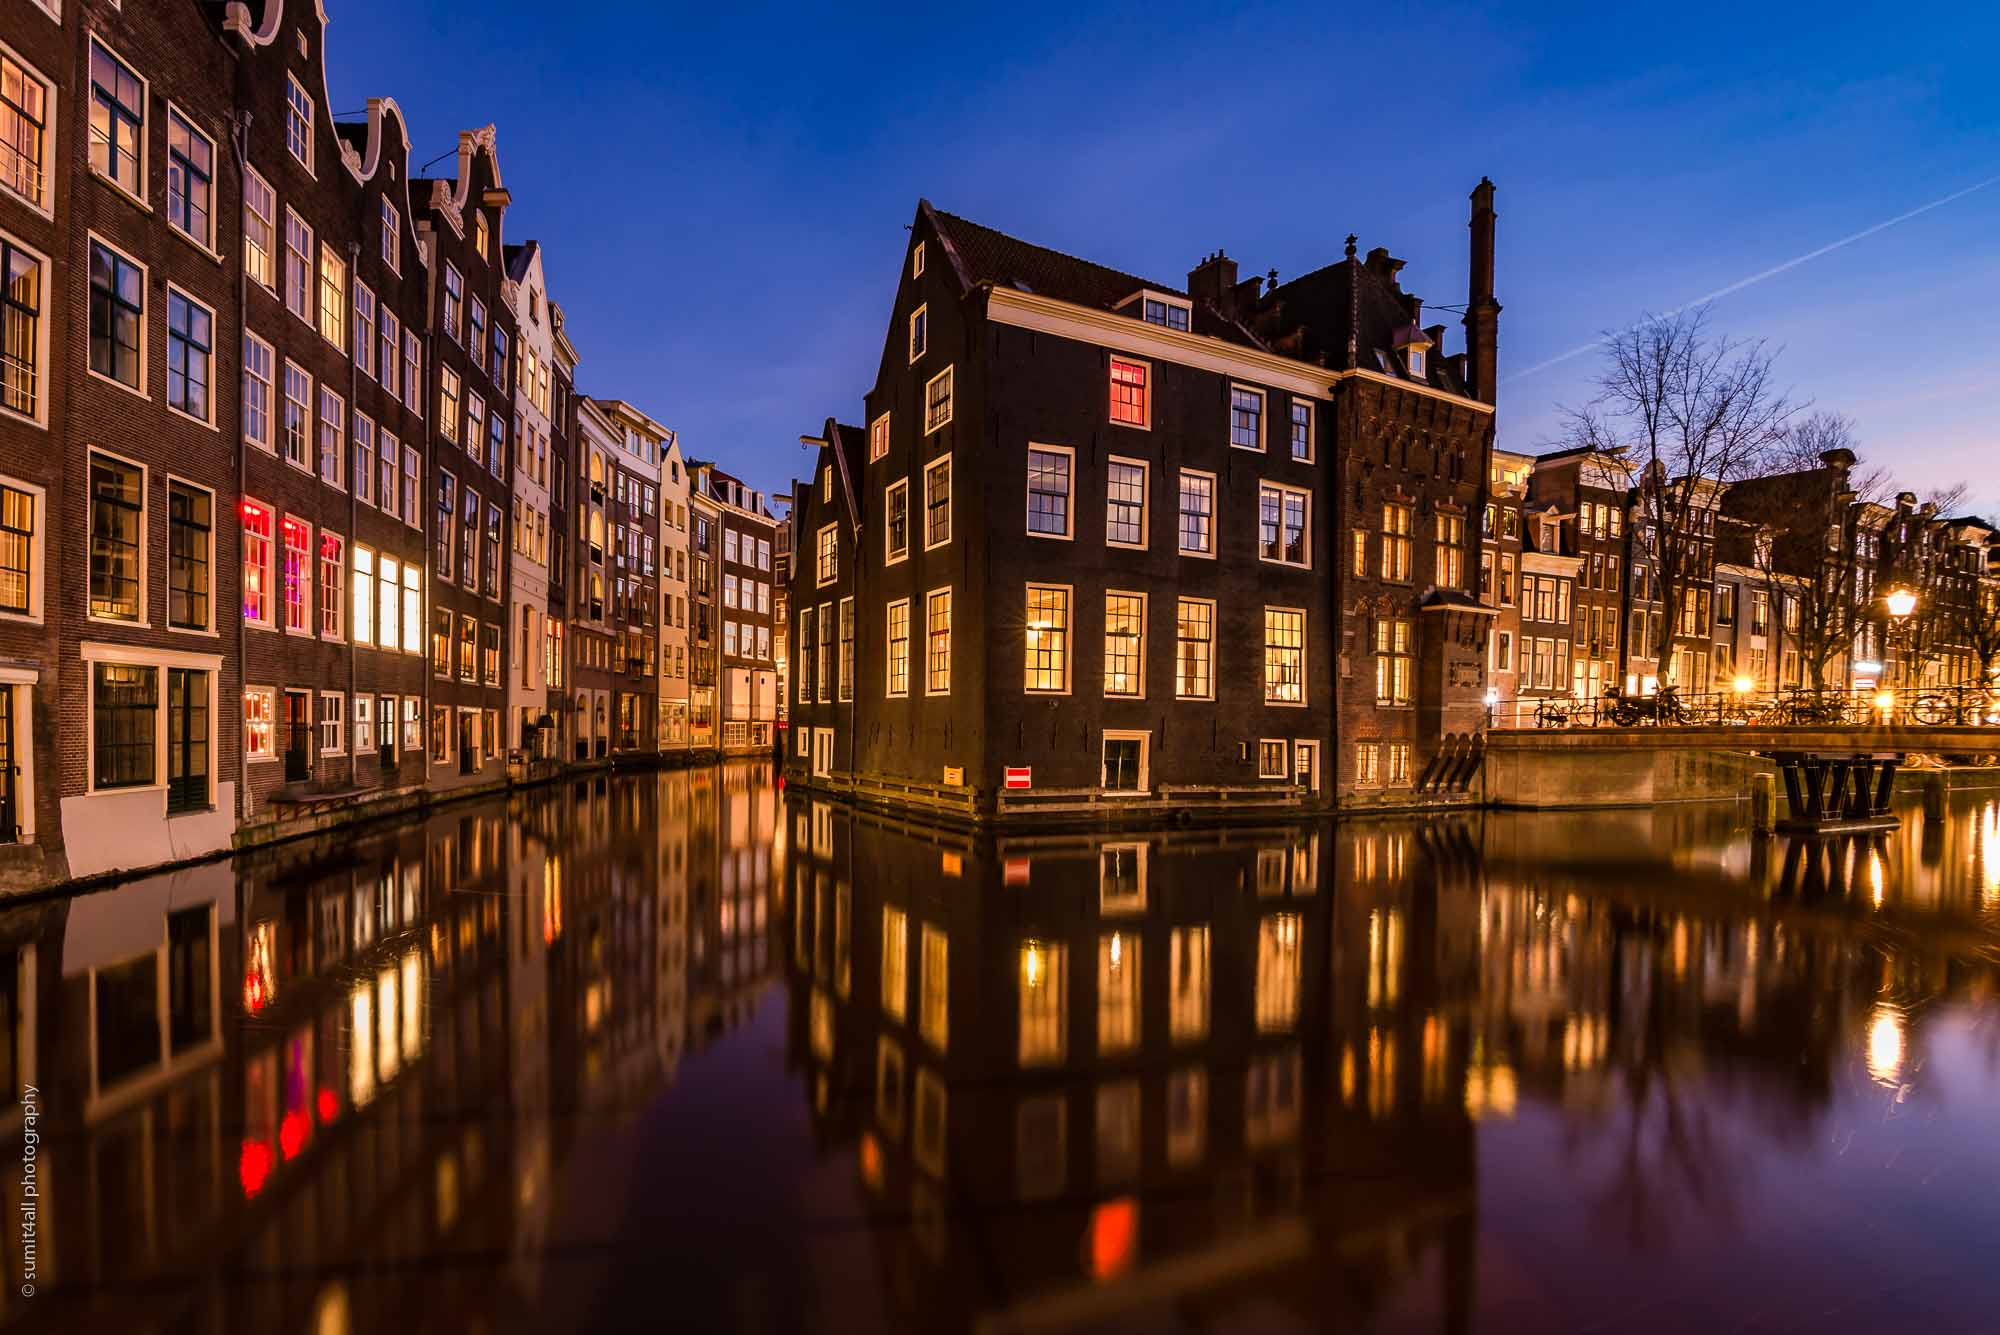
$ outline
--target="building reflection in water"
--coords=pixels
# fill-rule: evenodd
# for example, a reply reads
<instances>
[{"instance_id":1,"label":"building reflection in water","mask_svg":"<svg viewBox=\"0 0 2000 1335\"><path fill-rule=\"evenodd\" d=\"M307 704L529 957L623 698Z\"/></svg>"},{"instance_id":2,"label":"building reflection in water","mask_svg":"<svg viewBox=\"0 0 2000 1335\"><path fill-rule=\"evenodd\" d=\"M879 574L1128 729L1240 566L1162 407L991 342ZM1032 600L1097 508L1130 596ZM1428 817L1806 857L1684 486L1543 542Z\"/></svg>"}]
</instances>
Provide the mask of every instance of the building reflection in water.
<instances>
[{"instance_id":1,"label":"building reflection in water","mask_svg":"<svg viewBox=\"0 0 2000 1335\"><path fill-rule=\"evenodd\" d=\"M65 1330L309 1329L331 1335L401 1326L413 1310L437 1313L448 1328L485 1323L536 1293L578 1111L636 1109L671 1080L688 1047L710 1043L740 1020L772 952L759 933L771 914L777 798L762 764L579 783L496 802L443 808L421 822L346 839L297 843L72 899L0 910L0 1053L7 1081L41 1090L36 1299L19 1300L20 1234L0 1240L13 1281L0 1296L0 1326L28 1318ZM0 1130L19 1140L19 1106ZM6 1183L9 1207L20 1206L19 1179Z\"/></svg>"},{"instance_id":2,"label":"building reflection in water","mask_svg":"<svg viewBox=\"0 0 2000 1335\"><path fill-rule=\"evenodd\" d=\"M1877 839L1751 842L1717 809L1522 818L1502 815L1145 835L970 838L780 796L765 764L580 781L333 841L306 841L77 898L0 909L0 1064L43 1093L37 1300L19 1300L20 1236L5 1230L0 1319L70 1330L557 1328L658 1299L664 1273L703 1327L810 1322L834 1290L900 1329L1003 1329L1165 1316L1216 1328L1275 1311L1299 1325L1465 1330L1484 1307L1482 1241L1506 1214L1513 1129L1552 1126L1528 1196L1631 1248L1724 1233L1769 1156L1804 1161L1865 1090L1891 1110L1925 1105L1949 1015L1992 1004L2000 901L2000 803L1972 803ZM710 1161L692 1177L756 1205L674 1198L621 1214L623 1193L658 1191L659 1164ZM769 1237L742 1274L788 1277L747 1314L726 1248ZM752 1127L764 1135L786 1167L748 1162ZM867 1229L823 1227L858 1208Z\"/></svg>"}]
</instances>

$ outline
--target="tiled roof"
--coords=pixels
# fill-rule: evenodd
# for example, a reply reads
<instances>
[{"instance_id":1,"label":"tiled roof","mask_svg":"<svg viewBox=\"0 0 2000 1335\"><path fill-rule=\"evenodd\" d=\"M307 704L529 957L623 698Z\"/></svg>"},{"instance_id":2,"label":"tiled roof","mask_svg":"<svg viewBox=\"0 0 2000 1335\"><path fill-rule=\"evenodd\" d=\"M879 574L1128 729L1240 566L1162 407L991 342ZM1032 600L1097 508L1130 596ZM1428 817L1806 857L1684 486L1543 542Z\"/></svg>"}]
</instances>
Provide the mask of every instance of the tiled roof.
<instances>
[{"instance_id":1,"label":"tiled roof","mask_svg":"<svg viewBox=\"0 0 2000 1335\"><path fill-rule=\"evenodd\" d=\"M1113 310L1143 288L1184 298L1188 295L1180 285L1147 279L1028 242L932 206L926 201L919 206L929 212L967 286L986 284L1023 291L1102 310ZM1252 347L1262 346L1249 332L1203 302L1195 302L1192 332ZM1135 305L1127 309L1136 320L1140 313Z\"/></svg>"}]
</instances>

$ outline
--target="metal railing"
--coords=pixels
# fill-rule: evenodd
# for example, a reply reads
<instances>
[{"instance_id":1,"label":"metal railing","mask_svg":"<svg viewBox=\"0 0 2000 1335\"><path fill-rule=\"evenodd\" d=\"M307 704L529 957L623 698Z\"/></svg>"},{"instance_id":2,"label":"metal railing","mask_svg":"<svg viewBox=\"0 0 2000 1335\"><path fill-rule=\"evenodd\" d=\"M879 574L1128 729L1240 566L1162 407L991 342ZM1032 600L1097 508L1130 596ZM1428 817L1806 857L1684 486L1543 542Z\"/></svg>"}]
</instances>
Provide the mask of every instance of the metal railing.
<instances>
[{"instance_id":1,"label":"metal railing","mask_svg":"<svg viewBox=\"0 0 2000 1335\"><path fill-rule=\"evenodd\" d=\"M1794 689L1771 693L1724 691L1688 693L1669 687L1645 696L1608 692L1594 701L1569 696L1523 697L1488 707L1488 726L1497 730L1661 726L1845 726L2000 727L2000 690L1983 686L1946 686L1903 690Z\"/></svg>"}]
</instances>

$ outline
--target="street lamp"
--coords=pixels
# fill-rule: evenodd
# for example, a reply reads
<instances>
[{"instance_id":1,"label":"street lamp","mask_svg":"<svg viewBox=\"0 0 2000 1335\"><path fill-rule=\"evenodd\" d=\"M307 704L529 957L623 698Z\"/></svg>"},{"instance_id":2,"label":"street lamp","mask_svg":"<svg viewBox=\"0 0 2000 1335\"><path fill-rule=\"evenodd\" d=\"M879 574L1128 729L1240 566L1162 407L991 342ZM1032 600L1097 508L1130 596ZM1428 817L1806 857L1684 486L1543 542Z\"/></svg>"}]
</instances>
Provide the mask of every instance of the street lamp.
<instances>
[{"instance_id":1,"label":"street lamp","mask_svg":"<svg viewBox=\"0 0 2000 1335\"><path fill-rule=\"evenodd\" d=\"M1899 626L1915 611L1917 595L1905 587L1899 586L1886 594L1885 603L1890 614Z\"/></svg>"}]
</instances>

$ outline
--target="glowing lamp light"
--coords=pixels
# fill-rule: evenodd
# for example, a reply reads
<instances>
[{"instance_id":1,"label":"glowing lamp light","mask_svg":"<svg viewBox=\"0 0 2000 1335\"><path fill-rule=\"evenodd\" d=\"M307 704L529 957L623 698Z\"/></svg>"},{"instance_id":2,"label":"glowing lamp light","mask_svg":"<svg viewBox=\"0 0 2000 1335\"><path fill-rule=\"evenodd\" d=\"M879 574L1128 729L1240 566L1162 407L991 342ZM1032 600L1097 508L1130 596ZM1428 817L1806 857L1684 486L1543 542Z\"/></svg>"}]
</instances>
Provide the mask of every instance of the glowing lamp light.
<instances>
[{"instance_id":1,"label":"glowing lamp light","mask_svg":"<svg viewBox=\"0 0 2000 1335\"><path fill-rule=\"evenodd\" d=\"M1499 702L1500 698L1500 694L1497 688L1489 687L1485 692L1484 696L1485 704L1489 707L1496 706Z\"/></svg>"},{"instance_id":2,"label":"glowing lamp light","mask_svg":"<svg viewBox=\"0 0 2000 1335\"><path fill-rule=\"evenodd\" d=\"M316 1105L319 1121L323 1125L333 1122L337 1118L339 1111L337 1096L331 1088L321 1087L317 1093Z\"/></svg>"},{"instance_id":3,"label":"glowing lamp light","mask_svg":"<svg viewBox=\"0 0 2000 1335\"><path fill-rule=\"evenodd\" d=\"M1873 698L1874 707L1885 714L1894 709L1895 699L1894 691L1884 690L1876 694Z\"/></svg>"},{"instance_id":4,"label":"glowing lamp light","mask_svg":"<svg viewBox=\"0 0 2000 1335\"><path fill-rule=\"evenodd\" d=\"M1747 676L1739 676L1734 679L1733 685L1735 692L1740 695L1750 693L1754 687L1754 682Z\"/></svg>"},{"instance_id":5,"label":"glowing lamp light","mask_svg":"<svg viewBox=\"0 0 2000 1335\"><path fill-rule=\"evenodd\" d=\"M1098 1282L1114 1278L1130 1268L1137 1254L1139 1213L1137 1200L1128 1195L1100 1204L1092 1213L1088 1242L1088 1267L1092 1278Z\"/></svg>"},{"instance_id":6,"label":"glowing lamp light","mask_svg":"<svg viewBox=\"0 0 2000 1335\"><path fill-rule=\"evenodd\" d=\"M1905 587L1898 587L1886 595L1885 602L1889 613L1899 621L1907 617L1914 611L1917 600L1916 595Z\"/></svg>"}]
</instances>

